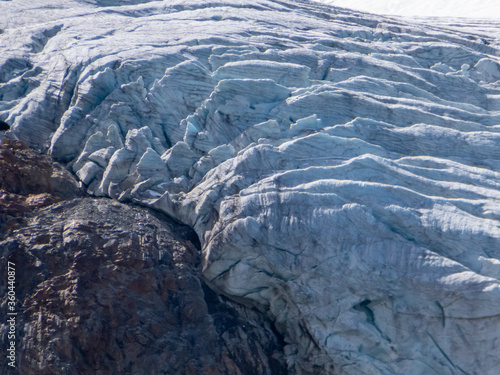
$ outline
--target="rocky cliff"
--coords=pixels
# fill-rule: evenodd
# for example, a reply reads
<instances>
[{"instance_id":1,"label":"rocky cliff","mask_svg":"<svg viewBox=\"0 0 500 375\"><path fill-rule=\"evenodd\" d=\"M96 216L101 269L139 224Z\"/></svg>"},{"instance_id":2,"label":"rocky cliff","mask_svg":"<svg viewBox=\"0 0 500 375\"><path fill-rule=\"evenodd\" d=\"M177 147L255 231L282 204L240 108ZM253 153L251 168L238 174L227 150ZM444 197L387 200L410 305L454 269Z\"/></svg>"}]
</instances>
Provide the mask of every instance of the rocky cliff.
<instances>
[{"instance_id":1,"label":"rocky cliff","mask_svg":"<svg viewBox=\"0 0 500 375\"><path fill-rule=\"evenodd\" d=\"M7 261L16 265L16 308L17 366L10 373L41 375L48 374L285 374L286 370L282 341L265 317L250 308L223 300L207 288L201 277L200 248L196 237L190 229L148 209L126 205L112 200L83 197L76 180L63 168L19 142L6 139L0 147L0 210L2 217L0 239L0 268L7 270ZM0 335L5 343L8 333L7 294L2 293L0 317ZM10 370L6 356L2 354L0 361L1 372ZM6 278L1 278L0 288L7 291Z\"/></svg>"}]
</instances>

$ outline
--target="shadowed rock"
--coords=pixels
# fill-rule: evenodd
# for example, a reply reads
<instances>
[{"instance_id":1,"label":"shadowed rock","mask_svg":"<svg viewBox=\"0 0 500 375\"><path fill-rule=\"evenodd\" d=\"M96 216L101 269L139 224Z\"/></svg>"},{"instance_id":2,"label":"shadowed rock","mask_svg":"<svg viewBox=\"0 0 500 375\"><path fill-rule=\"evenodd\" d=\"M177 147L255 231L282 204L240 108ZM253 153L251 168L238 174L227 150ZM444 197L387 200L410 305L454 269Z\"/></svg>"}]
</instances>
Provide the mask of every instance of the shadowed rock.
<instances>
[{"instance_id":1,"label":"shadowed rock","mask_svg":"<svg viewBox=\"0 0 500 375\"><path fill-rule=\"evenodd\" d=\"M3 223L0 233L0 268L7 270L7 262L14 262L16 271L16 368L9 373L26 375L73 374L286 374L281 341L265 318L254 310L225 301L207 288L201 278L199 247L197 238L190 229L148 209L130 206L107 199L79 198L64 201L63 196L72 198L81 194L72 176L46 156L39 155L19 142L8 140L0 147L0 189L0 211ZM6 343L9 331L7 309L3 307L0 311L0 339ZM7 306L7 278L0 278L0 306ZM0 359L0 368L9 368L4 354Z\"/></svg>"},{"instance_id":2,"label":"shadowed rock","mask_svg":"<svg viewBox=\"0 0 500 375\"><path fill-rule=\"evenodd\" d=\"M0 131L6 131L10 129L10 126L5 122L0 120Z\"/></svg>"}]
</instances>

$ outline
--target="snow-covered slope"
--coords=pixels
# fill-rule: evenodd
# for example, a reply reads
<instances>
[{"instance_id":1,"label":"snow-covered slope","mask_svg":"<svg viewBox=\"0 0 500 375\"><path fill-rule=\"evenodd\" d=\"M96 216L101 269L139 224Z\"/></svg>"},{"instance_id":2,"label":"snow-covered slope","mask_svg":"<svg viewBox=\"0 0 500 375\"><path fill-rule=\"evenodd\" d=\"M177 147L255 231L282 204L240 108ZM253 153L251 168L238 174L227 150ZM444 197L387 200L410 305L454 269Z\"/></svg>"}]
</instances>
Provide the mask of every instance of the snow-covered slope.
<instances>
[{"instance_id":1,"label":"snow-covered slope","mask_svg":"<svg viewBox=\"0 0 500 375\"><path fill-rule=\"evenodd\" d=\"M447 28L374 16L310 2L257 0L179 1L31 1L1 2L0 118L14 125L15 136L67 163L92 193L152 206L193 227L202 240L205 277L214 289L266 313L284 337L291 374L498 374L500 370L500 114L500 41L475 29Z\"/></svg>"},{"instance_id":2,"label":"snow-covered slope","mask_svg":"<svg viewBox=\"0 0 500 375\"><path fill-rule=\"evenodd\" d=\"M482 18L494 20L498 20L500 13L500 3L495 0L423 0L416 1L411 0L318 0L319 2L331 5L350 8L366 12L371 12L384 15L394 15L410 17L445 17Z\"/></svg>"}]
</instances>

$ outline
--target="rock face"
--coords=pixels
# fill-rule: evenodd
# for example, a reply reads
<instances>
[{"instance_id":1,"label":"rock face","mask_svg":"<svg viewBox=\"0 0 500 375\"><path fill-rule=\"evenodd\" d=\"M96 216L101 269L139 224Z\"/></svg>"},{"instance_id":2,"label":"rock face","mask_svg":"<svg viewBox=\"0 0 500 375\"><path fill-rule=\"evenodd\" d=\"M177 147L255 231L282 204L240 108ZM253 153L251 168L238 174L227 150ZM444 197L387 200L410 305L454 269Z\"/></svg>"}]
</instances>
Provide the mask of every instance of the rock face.
<instances>
[{"instance_id":1,"label":"rock face","mask_svg":"<svg viewBox=\"0 0 500 375\"><path fill-rule=\"evenodd\" d=\"M0 202L2 210L0 210L0 230L6 230L6 222L15 217L30 211L51 205L62 200L82 196L84 192L80 185L70 172L61 165L53 162L49 156L40 154L21 142L12 139L4 138L0 146Z\"/></svg>"},{"instance_id":2,"label":"rock face","mask_svg":"<svg viewBox=\"0 0 500 375\"><path fill-rule=\"evenodd\" d=\"M56 10L49 0L32 7L3 1L4 14L12 14L0 37L4 52L0 58L2 103L0 117L12 125L15 136L67 163L91 194L151 206L193 228L201 241L203 277L214 291L266 313L283 338L289 374L499 374L498 341L500 334L500 75L498 30L494 24L457 29L372 16L302 1L178 0L166 2L131 1L126 3L67 1Z\"/></svg>"},{"instance_id":3,"label":"rock face","mask_svg":"<svg viewBox=\"0 0 500 375\"><path fill-rule=\"evenodd\" d=\"M83 191L78 182L69 171L61 165L53 162L50 156L40 154L21 142L8 138L4 138L0 147L0 189L17 195L49 194L64 199L68 199L83 195Z\"/></svg>"},{"instance_id":4,"label":"rock face","mask_svg":"<svg viewBox=\"0 0 500 375\"><path fill-rule=\"evenodd\" d=\"M60 167L52 165L47 157L39 155L17 142L10 141L0 147L0 163L9 160L11 184L2 184L12 192L4 192L0 204L0 212L7 213L0 237L0 267L7 270L7 260L16 264L17 330L17 367L12 373L23 374L285 374L286 370L281 341L262 314L243 306L225 301L207 288L201 279L200 255L196 237L190 229L147 209L128 206L108 199L80 198L66 201L43 191L51 188L50 183L32 188L23 174L24 169L40 166L38 178ZM7 341L7 294L2 292L0 336L3 343ZM0 358L0 368L8 370L6 355ZM15 184L16 169L25 182L20 185ZM7 291L6 278L1 278L0 290ZM75 179L60 180L73 187ZM27 193L34 190L39 194L15 194L11 191Z\"/></svg>"},{"instance_id":5,"label":"rock face","mask_svg":"<svg viewBox=\"0 0 500 375\"><path fill-rule=\"evenodd\" d=\"M205 287L200 279L200 258L198 250L186 237L186 229L168 222L166 218L160 220L145 209L135 208L105 199L84 198L56 204L27 216L22 224L16 225L0 244L1 266L5 268L7 259L17 266L17 296L20 302L18 320L18 374L285 374L286 368L280 344L269 323L259 314L249 309L225 303ZM0 366L7 370L6 359L2 355ZM4 323L0 331L4 340L7 329ZM5 312L5 298L1 306ZM3 323L7 315L1 313ZM2 289L7 287L2 279Z\"/></svg>"}]
</instances>

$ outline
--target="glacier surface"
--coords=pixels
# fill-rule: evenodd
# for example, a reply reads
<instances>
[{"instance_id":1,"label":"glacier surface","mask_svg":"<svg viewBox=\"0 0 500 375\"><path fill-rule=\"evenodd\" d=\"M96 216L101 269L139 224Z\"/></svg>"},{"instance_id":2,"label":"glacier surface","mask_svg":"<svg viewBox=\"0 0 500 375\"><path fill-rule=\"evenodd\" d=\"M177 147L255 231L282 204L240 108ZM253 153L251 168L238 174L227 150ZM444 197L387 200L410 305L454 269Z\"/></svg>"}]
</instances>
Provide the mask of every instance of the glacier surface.
<instances>
[{"instance_id":1,"label":"glacier surface","mask_svg":"<svg viewBox=\"0 0 500 375\"><path fill-rule=\"evenodd\" d=\"M317 3L300 1L238 0L198 1L39 0L27 2L1 1L0 42L0 118L13 125L12 135L66 163L92 194L153 207L194 228L202 242L205 279L214 290L266 313L284 339L290 374L468 374L497 375L500 368L500 41L473 24L462 28L376 16Z\"/></svg>"},{"instance_id":2,"label":"glacier surface","mask_svg":"<svg viewBox=\"0 0 500 375\"><path fill-rule=\"evenodd\" d=\"M495 0L437 0L422 0L418 1L408 0L329 0L318 0L319 2L331 5L350 8L362 11L385 15L393 15L411 17L440 17L444 18L457 17L466 18L498 20L498 16L500 13L500 4Z\"/></svg>"}]
</instances>

